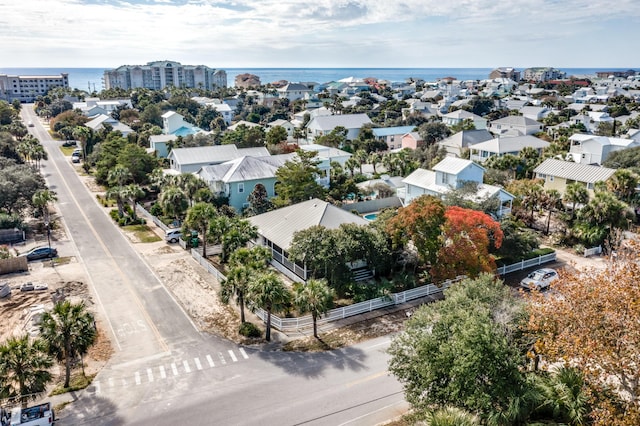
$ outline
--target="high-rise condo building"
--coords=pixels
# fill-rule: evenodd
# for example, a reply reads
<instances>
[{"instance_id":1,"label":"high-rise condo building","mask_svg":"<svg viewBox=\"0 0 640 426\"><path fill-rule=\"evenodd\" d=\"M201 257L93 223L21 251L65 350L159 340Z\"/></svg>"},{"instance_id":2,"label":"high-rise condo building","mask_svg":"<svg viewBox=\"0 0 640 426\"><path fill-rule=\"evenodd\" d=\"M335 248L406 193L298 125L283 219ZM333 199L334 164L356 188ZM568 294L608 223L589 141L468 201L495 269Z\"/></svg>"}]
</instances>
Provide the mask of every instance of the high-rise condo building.
<instances>
[{"instance_id":1,"label":"high-rise condo building","mask_svg":"<svg viewBox=\"0 0 640 426\"><path fill-rule=\"evenodd\" d=\"M220 87L227 87L227 76L225 71L213 69L203 65L183 65L178 62L165 60L150 62L145 65L125 65L104 72L104 89L120 88L124 89L141 88L160 90L169 86L191 88L200 88L210 90Z\"/></svg>"}]
</instances>

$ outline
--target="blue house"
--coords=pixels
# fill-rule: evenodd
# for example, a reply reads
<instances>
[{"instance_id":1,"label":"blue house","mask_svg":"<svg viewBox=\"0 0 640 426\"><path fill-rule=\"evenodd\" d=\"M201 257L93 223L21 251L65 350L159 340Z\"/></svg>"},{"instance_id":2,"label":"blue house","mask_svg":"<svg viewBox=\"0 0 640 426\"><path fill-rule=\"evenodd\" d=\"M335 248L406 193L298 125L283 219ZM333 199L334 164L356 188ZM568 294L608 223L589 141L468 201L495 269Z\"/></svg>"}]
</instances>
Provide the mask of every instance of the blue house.
<instances>
[{"instance_id":1,"label":"blue house","mask_svg":"<svg viewBox=\"0 0 640 426\"><path fill-rule=\"evenodd\" d=\"M296 154L292 153L279 155L258 157L244 156L220 164L203 167L195 174L205 181L216 196L226 196L229 200L229 205L239 212L249 206L247 198L258 184L262 184L266 189L268 197L271 198L275 196L276 172L285 162L293 158Z\"/></svg>"}]
</instances>

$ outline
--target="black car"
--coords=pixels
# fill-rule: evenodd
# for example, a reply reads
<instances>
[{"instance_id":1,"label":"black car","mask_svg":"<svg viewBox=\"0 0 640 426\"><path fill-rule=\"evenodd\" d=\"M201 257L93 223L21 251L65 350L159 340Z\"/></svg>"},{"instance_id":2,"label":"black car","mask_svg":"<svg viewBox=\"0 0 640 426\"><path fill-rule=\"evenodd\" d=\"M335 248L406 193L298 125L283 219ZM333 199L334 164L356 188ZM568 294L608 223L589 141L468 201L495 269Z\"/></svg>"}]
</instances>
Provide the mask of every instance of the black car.
<instances>
[{"instance_id":1,"label":"black car","mask_svg":"<svg viewBox=\"0 0 640 426\"><path fill-rule=\"evenodd\" d=\"M27 260L29 261L43 259L57 257L57 249L46 246L42 246L34 248L28 252L21 255L22 256L26 256Z\"/></svg>"}]
</instances>

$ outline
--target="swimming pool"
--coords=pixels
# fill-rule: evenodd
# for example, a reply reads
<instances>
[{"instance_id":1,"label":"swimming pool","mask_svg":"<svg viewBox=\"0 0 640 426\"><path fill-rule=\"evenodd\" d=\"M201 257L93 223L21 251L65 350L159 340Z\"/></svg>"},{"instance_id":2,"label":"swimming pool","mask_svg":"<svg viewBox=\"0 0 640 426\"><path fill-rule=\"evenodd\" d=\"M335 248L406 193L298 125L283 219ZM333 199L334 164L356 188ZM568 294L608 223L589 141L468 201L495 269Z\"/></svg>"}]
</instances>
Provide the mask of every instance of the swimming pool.
<instances>
[{"instance_id":1,"label":"swimming pool","mask_svg":"<svg viewBox=\"0 0 640 426\"><path fill-rule=\"evenodd\" d=\"M365 215L364 214L363 218L369 221L373 221L377 219L378 213L370 213Z\"/></svg>"}]
</instances>

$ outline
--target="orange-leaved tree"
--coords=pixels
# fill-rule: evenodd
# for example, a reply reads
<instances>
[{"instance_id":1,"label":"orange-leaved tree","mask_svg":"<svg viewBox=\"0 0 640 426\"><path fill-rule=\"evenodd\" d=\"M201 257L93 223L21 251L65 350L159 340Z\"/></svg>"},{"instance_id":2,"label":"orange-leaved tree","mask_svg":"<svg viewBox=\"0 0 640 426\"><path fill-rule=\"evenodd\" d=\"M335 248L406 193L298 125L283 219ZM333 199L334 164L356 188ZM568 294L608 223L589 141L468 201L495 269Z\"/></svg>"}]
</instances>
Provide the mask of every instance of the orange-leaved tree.
<instances>
[{"instance_id":1,"label":"orange-leaved tree","mask_svg":"<svg viewBox=\"0 0 640 426\"><path fill-rule=\"evenodd\" d=\"M563 273L552 285L554 292L550 297L534 292L527 296L530 302L527 307L529 316L528 330L531 334L536 354L549 363L564 362L581 369L594 396L592 417L601 425L640 425L640 277L640 266L638 262L640 247L639 243L631 243L617 253L605 268Z\"/></svg>"},{"instance_id":2,"label":"orange-leaved tree","mask_svg":"<svg viewBox=\"0 0 640 426\"><path fill-rule=\"evenodd\" d=\"M445 221L445 207L441 200L433 196L423 195L413 200L408 206L400 208L395 216L387 222L387 232L391 238L394 248L405 248L408 243L412 242L422 262L427 266L435 263L440 245L441 228Z\"/></svg>"},{"instance_id":3,"label":"orange-leaved tree","mask_svg":"<svg viewBox=\"0 0 640 426\"><path fill-rule=\"evenodd\" d=\"M495 268L495 262L489 251L490 245L498 248L502 245L503 233L498 223L488 215L480 211L452 206L447 208L445 215L446 220L442 228L442 244L437 254L437 261L433 266L431 272L432 277L437 280L442 280L455 277L459 275L466 275L472 277L478 276L482 272L492 272Z\"/></svg>"}]
</instances>

